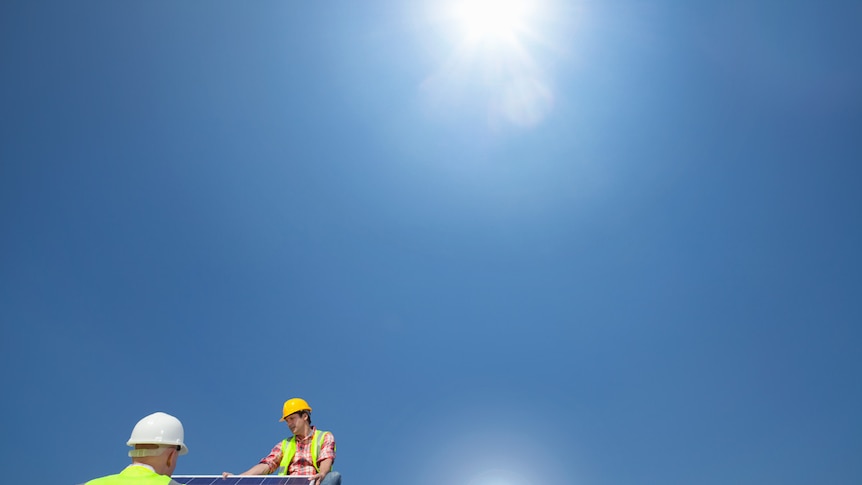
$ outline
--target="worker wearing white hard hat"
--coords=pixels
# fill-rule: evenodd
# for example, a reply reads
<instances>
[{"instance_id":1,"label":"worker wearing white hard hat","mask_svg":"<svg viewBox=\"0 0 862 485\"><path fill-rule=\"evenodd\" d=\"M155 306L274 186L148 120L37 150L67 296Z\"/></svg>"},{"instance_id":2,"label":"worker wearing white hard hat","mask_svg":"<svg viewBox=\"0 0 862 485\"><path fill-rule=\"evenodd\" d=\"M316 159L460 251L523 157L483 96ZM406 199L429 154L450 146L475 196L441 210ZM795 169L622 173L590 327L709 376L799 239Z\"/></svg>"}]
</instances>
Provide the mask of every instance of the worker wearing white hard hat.
<instances>
[{"instance_id":1,"label":"worker wearing white hard hat","mask_svg":"<svg viewBox=\"0 0 862 485\"><path fill-rule=\"evenodd\" d=\"M188 449L184 442L184 431L182 423L175 417L162 412L156 412L141 419L133 429L127 445L133 448L128 453L133 463L118 474L106 476L89 481L84 485L180 485L170 478L177 464L177 457L187 453Z\"/></svg>"}]
</instances>

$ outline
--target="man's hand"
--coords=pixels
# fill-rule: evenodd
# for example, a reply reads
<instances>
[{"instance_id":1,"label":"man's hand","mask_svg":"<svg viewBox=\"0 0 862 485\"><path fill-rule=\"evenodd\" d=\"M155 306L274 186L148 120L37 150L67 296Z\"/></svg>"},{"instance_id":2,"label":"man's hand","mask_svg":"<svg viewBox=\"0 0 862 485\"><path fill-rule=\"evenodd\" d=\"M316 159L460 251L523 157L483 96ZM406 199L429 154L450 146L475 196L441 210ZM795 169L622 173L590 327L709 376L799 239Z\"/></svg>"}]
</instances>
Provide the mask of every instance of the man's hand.
<instances>
[{"instance_id":1,"label":"man's hand","mask_svg":"<svg viewBox=\"0 0 862 485\"><path fill-rule=\"evenodd\" d=\"M319 485L326 474L324 473L319 473L309 477L309 485Z\"/></svg>"}]
</instances>

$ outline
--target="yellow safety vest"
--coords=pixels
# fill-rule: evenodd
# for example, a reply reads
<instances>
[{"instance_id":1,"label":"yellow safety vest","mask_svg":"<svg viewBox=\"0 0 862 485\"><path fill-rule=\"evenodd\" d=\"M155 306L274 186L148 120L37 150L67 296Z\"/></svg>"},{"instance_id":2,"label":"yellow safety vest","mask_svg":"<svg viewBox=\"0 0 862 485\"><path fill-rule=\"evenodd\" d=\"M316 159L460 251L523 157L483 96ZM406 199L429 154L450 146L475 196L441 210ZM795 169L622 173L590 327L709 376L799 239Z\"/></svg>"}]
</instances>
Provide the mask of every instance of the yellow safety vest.
<instances>
[{"instance_id":1,"label":"yellow safety vest","mask_svg":"<svg viewBox=\"0 0 862 485\"><path fill-rule=\"evenodd\" d=\"M131 465L118 474L106 476L88 481L85 485L169 485L172 481L171 476L161 475L146 467Z\"/></svg>"},{"instance_id":2,"label":"yellow safety vest","mask_svg":"<svg viewBox=\"0 0 862 485\"><path fill-rule=\"evenodd\" d=\"M296 437L294 436L289 440L285 439L282 444L282 450L283 456L278 469L278 475L287 475L289 466L296 452ZM323 435L327 433L331 433L327 431L315 430L313 434L312 441L310 447L312 462L315 470L319 472L318 462L317 458L319 455L323 440Z\"/></svg>"}]
</instances>

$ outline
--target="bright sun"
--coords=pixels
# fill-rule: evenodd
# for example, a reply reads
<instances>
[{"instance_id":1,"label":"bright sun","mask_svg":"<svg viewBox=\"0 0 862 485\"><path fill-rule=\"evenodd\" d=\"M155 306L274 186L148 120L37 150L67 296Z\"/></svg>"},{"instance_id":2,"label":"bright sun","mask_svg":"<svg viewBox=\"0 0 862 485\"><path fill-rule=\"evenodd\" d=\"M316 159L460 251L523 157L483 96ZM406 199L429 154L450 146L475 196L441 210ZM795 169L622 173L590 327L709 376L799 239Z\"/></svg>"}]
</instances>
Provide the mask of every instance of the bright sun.
<instances>
[{"instance_id":1,"label":"bright sun","mask_svg":"<svg viewBox=\"0 0 862 485\"><path fill-rule=\"evenodd\" d=\"M460 24L465 36L472 41L484 42L489 41L512 40L524 27L526 18L530 12L530 0L464 0L453 5L453 15Z\"/></svg>"},{"instance_id":2,"label":"bright sun","mask_svg":"<svg viewBox=\"0 0 862 485\"><path fill-rule=\"evenodd\" d=\"M435 105L444 106L440 99L448 99L463 106L480 104L486 107L490 120L504 119L523 126L533 125L541 121L550 111L554 103L554 95L548 72L543 62L550 50L556 49L554 39L557 0L433 0L427 6L432 25L438 26L446 56L438 71L423 82L423 88ZM564 2L577 0L558 0Z\"/></svg>"}]
</instances>

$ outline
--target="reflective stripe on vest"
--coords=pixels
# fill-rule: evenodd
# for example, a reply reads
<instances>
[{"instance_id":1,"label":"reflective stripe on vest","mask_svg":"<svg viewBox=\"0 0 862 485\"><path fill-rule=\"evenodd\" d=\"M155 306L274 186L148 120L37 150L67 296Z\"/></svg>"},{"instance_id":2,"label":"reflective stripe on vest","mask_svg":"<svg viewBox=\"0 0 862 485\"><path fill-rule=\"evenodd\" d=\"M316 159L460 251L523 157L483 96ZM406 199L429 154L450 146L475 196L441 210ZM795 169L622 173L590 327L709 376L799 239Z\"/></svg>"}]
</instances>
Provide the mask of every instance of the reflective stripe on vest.
<instances>
[{"instance_id":1,"label":"reflective stripe on vest","mask_svg":"<svg viewBox=\"0 0 862 485\"><path fill-rule=\"evenodd\" d=\"M282 444L282 449L283 457L277 470L277 475L287 475L289 466L296 452L296 437L294 436L289 440L285 439ZM312 463L316 471L320 472L317 458L319 455L323 440L323 435L329 431L315 430L312 439L310 447Z\"/></svg>"}]
</instances>

